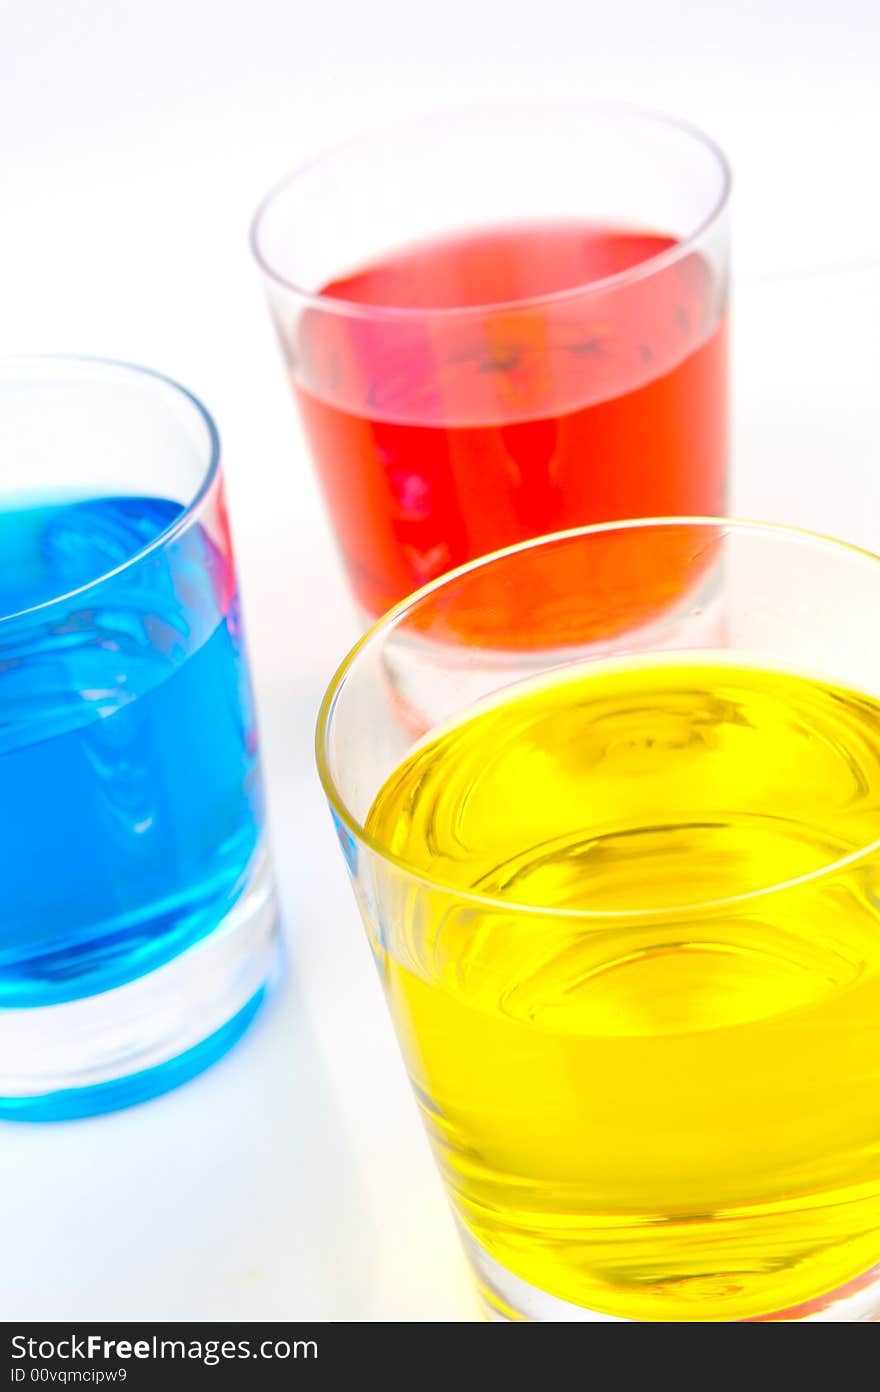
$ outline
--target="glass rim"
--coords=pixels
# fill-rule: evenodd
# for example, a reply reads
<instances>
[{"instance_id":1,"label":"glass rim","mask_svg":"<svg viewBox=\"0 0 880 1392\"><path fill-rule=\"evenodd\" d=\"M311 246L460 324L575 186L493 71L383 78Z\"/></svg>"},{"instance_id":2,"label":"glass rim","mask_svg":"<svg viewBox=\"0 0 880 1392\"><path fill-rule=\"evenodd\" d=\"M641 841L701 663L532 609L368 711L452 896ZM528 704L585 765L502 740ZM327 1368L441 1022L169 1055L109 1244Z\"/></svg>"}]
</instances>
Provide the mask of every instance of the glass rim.
<instances>
[{"instance_id":1,"label":"glass rim","mask_svg":"<svg viewBox=\"0 0 880 1392\"><path fill-rule=\"evenodd\" d=\"M510 313L615 290L649 277L682 261L725 215L730 199L733 171L721 146L697 125L676 116L627 103L599 102L566 104L475 106L423 115L404 128L400 122L339 141L286 172L261 199L251 220L249 239L254 260L266 278L307 306L350 318L403 323L421 319L475 318L490 313ZM371 145L385 134L418 125L437 126L454 121L503 116L514 112L536 116L561 115L595 115L640 121L650 126L664 126L690 138L713 156L721 175L721 189L709 210L688 234L672 246L622 271L547 293L472 305L427 307L371 305L310 290L284 275L262 248L261 238L266 218L284 194L335 156Z\"/></svg>"},{"instance_id":2,"label":"glass rim","mask_svg":"<svg viewBox=\"0 0 880 1392\"><path fill-rule=\"evenodd\" d=\"M423 888L486 911L516 916L529 915L585 924L662 921L703 914L709 911L724 912L814 883L864 861L880 850L880 837L805 874L734 895L654 908L601 910L549 907L483 894L431 876L375 839L348 806L330 766L328 747L337 699L361 655L429 597L468 574L521 553L548 545L607 533L644 531L665 527L710 527L724 532L754 533L825 548L880 566L880 555L853 543L829 535L796 526L753 519L700 516L677 516L622 520L588 525L539 536L499 549L452 569L396 604L368 628L339 664L330 680L319 708L315 733L315 753L319 778L332 813L354 840L399 874Z\"/></svg>"},{"instance_id":3,"label":"glass rim","mask_svg":"<svg viewBox=\"0 0 880 1392\"><path fill-rule=\"evenodd\" d=\"M71 381L77 369L94 369L96 374L146 379L150 391L158 386L184 403L206 430L207 460L199 484L173 520L151 539L120 563L84 582L38 603L6 613L0 610L0 625L41 613L90 591L124 572L154 551L162 548L189 525L217 478L220 467L220 436L213 417L197 396L175 379L156 369L118 359L76 354L30 354L0 356L0 390L18 377L25 382L36 384L53 369L69 372Z\"/></svg>"}]
</instances>

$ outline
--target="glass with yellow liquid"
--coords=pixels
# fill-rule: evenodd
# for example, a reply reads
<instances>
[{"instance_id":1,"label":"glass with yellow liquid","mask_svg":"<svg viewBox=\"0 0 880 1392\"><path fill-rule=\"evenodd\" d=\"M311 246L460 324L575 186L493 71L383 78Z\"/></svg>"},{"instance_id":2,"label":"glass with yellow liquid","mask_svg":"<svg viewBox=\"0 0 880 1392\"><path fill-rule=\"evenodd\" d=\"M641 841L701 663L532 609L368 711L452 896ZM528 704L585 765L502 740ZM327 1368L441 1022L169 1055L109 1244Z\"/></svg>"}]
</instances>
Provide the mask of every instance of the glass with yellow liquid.
<instances>
[{"instance_id":1,"label":"glass with yellow liquid","mask_svg":"<svg viewBox=\"0 0 880 1392\"><path fill-rule=\"evenodd\" d=\"M752 1319L866 1321L880 1317L880 640L880 560L823 538L754 524L686 520L613 524L542 539L483 559L437 582L392 611L355 649L332 681L318 727L318 762L416 1095L488 1313L507 1320L739 1321ZM455 636L475 629L458 621L502 591L521 596L516 626L478 647ZM682 584L657 583L670 556L687 559Z\"/></svg>"}]
</instances>

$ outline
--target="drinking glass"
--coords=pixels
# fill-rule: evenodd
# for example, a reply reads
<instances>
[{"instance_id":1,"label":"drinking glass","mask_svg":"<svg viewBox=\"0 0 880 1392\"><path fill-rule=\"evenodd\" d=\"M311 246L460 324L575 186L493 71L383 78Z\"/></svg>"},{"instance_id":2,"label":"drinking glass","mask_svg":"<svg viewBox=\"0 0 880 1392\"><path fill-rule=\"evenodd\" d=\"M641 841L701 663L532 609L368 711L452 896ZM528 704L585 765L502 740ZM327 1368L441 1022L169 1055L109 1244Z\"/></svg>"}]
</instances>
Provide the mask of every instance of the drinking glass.
<instances>
[{"instance_id":1,"label":"drinking glass","mask_svg":"<svg viewBox=\"0 0 880 1392\"><path fill-rule=\"evenodd\" d=\"M8 361L0 367L0 747L4 814L0 856L4 894L0 923L0 1116L42 1119L81 1115L135 1102L185 1080L211 1063L243 1032L260 1003L276 957L276 907L265 832L256 729L215 427L206 410L186 390L155 372L98 360L47 358Z\"/></svg>"},{"instance_id":2,"label":"drinking glass","mask_svg":"<svg viewBox=\"0 0 880 1392\"><path fill-rule=\"evenodd\" d=\"M553 110L493 110L422 121L344 146L287 177L263 202L253 225L253 247L342 558L359 608L370 618L454 566L517 541L572 526L636 516L724 513L727 458L728 171L723 155L705 136L678 122L632 110L596 107Z\"/></svg>"},{"instance_id":3,"label":"drinking glass","mask_svg":"<svg viewBox=\"0 0 880 1392\"><path fill-rule=\"evenodd\" d=\"M331 681L317 727L318 766L412 1085L486 1309L495 1319L584 1321L873 1320L880 1310L880 642L871 616L880 604L880 559L817 535L715 519L653 519L579 529L515 546L450 573L395 608L362 639ZM505 589L520 596L515 625L505 637L491 621L478 644L461 631ZM681 581L672 589L657 580L674 568Z\"/></svg>"}]
</instances>

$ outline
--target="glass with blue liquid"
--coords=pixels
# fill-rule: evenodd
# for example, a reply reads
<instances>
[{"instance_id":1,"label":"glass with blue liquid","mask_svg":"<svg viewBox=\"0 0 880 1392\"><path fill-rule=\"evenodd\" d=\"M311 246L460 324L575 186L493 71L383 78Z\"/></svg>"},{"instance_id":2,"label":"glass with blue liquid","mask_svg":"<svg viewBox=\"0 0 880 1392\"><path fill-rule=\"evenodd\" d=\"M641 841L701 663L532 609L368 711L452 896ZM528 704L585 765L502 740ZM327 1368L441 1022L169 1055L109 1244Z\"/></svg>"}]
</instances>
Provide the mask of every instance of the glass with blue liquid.
<instances>
[{"instance_id":1,"label":"glass with blue liquid","mask_svg":"<svg viewBox=\"0 0 880 1392\"><path fill-rule=\"evenodd\" d=\"M267 845L256 727L214 422L198 401L175 383L149 371L100 361L32 358L0 365L0 1014L0 1118L49 1119L89 1114L136 1102L185 1081L225 1052L252 1020L277 964L277 909Z\"/></svg>"}]
</instances>

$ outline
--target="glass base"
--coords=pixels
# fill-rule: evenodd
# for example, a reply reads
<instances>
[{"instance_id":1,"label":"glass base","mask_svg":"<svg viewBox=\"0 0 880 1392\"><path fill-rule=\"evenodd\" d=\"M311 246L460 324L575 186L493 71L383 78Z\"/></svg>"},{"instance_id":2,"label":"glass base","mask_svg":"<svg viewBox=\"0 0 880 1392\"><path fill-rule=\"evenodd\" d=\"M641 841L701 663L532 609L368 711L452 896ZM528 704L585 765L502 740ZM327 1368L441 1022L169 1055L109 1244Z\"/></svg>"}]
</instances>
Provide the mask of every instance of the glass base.
<instances>
[{"instance_id":1,"label":"glass base","mask_svg":"<svg viewBox=\"0 0 880 1392\"><path fill-rule=\"evenodd\" d=\"M249 885L216 929L170 962L144 976L115 989L60 1005L0 1010L0 1118L35 1121L77 1118L131 1105L173 1088L204 1070L230 1048L251 1022L275 973L279 957L278 909L269 857L264 851L255 865Z\"/></svg>"},{"instance_id":2,"label":"glass base","mask_svg":"<svg viewBox=\"0 0 880 1392\"><path fill-rule=\"evenodd\" d=\"M523 681L546 674L552 668L583 662L637 657L645 653L697 651L724 647L725 614L720 583L720 572L717 566L659 616L612 638L555 648L490 648L466 641L441 640L413 631L399 632L383 645L381 655L387 689L398 722L413 739L421 738L432 726L448 719L450 694L454 692L454 709L479 700L514 680Z\"/></svg>"},{"instance_id":3,"label":"glass base","mask_svg":"<svg viewBox=\"0 0 880 1392\"><path fill-rule=\"evenodd\" d=\"M472 1265L485 1315L492 1322L634 1322L629 1320L572 1304L532 1286L503 1267L483 1250L468 1232L460 1230L466 1251ZM837 1289L801 1305L739 1322L800 1321L811 1322L880 1322L880 1264Z\"/></svg>"}]
</instances>

